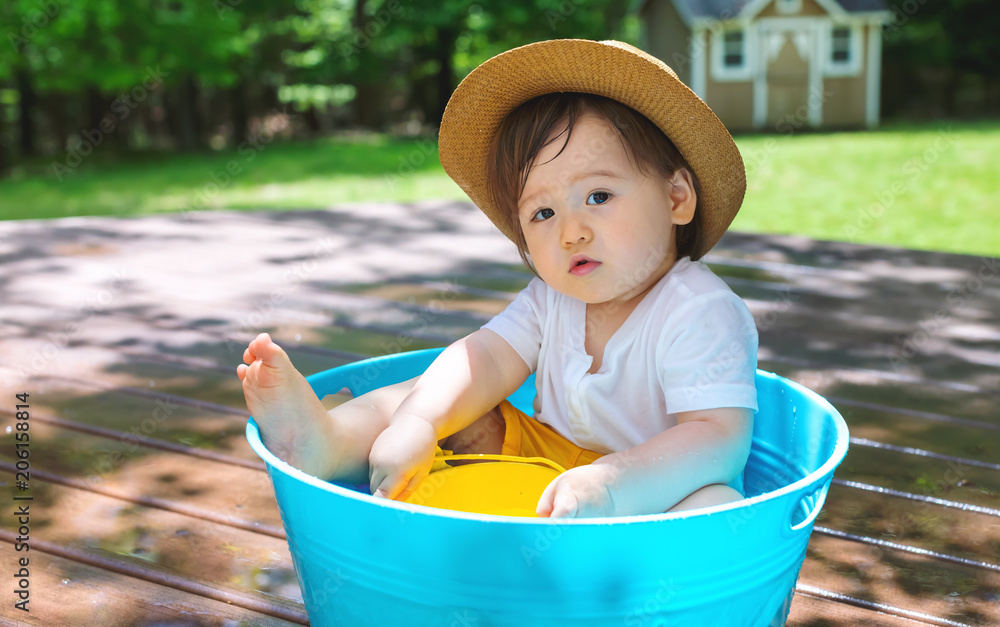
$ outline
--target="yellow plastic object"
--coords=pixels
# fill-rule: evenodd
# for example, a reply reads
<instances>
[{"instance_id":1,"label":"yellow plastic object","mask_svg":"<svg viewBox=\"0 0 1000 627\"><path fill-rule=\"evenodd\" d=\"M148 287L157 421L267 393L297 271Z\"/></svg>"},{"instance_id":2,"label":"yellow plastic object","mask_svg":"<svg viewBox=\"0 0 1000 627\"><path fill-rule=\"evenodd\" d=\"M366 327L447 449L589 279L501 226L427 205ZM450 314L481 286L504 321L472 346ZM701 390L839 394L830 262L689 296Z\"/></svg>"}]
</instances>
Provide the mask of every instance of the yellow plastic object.
<instances>
[{"instance_id":1,"label":"yellow plastic object","mask_svg":"<svg viewBox=\"0 0 1000 627\"><path fill-rule=\"evenodd\" d=\"M404 502L432 507L466 512L507 516L536 517L535 511L539 499L546 486L564 470L556 463L544 458L530 458L502 455L451 455L437 459L448 460L497 460L451 467L430 473L413 494L406 498Z\"/></svg>"}]
</instances>

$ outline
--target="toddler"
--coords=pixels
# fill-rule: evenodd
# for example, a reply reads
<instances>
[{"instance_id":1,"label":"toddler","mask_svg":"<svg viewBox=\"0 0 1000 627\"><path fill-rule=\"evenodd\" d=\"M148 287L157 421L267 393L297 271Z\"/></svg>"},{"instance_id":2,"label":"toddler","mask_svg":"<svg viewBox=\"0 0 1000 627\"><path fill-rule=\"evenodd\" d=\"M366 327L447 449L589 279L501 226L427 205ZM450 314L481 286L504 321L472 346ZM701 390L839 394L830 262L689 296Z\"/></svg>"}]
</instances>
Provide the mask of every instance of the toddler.
<instances>
[{"instance_id":1,"label":"toddler","mask_svg":"<svg viewBox=\"0 0 1000 627\"><path fill-rule=\"evenodd\" d=\"M448 346L420 377L368 393L327 412L280 347L263 333L251 342L238 369L249 408L270 451L316 477L356 483L368 481L374 496L401 499L414 492L441 451L548 457L568 469L547 486L536 508L540 517L584 517L647 514L708 506L741 499L741 474L749 453L756 400L755 377L757 337L754 321L744 303L699 260L717 242L738 211L745 189L744 166L730 135L712 111L660 61L624 43L555 39L510 50L480 65L458 86L446 109L438 142L443 167L516 247L536 276L506 309L480 329ZM505 400L534 371L538 394L530 417Z\"/></svg>"}]
</instances>

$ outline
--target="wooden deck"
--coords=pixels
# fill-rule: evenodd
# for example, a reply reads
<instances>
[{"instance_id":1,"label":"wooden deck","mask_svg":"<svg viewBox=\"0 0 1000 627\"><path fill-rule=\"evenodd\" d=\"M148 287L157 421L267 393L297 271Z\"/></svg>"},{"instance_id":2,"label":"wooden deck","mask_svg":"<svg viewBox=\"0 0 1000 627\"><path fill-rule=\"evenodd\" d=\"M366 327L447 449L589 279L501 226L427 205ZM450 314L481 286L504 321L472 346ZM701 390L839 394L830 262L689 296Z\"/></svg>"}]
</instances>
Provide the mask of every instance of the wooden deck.
<instances>
[{"instance_id":1,"label":"wooden deck","mask_svg":"<svg viewBox=\"0 0 1000 627\"><path fill-rule=\"evenodd\" d=\"M259 330L271 331L307 374L369 356L444 345L477 328L501 309L529 279L512 248L470 204L429 201L422 205L352 205L323 211L198 213L134 219L92 218L0 223L0 572L0 623L40 625L279 625L308 623L266 473L244 439L246 411L235 370L245 344ZM759 366L802 383L833 401L850 425L853 446L837 474L810 544L788 625L998 625L1000 620L1000 270L996 260L731 232L706 260L750 306L760 329ZM29 394L30 478L26 491L15 486L15 415L18 393ZM30 614L15 609L19 557L29 557ZM13 514L21 505L30 505L30 552L13 551L20 526Z\"/></svg>"}]
</instances>

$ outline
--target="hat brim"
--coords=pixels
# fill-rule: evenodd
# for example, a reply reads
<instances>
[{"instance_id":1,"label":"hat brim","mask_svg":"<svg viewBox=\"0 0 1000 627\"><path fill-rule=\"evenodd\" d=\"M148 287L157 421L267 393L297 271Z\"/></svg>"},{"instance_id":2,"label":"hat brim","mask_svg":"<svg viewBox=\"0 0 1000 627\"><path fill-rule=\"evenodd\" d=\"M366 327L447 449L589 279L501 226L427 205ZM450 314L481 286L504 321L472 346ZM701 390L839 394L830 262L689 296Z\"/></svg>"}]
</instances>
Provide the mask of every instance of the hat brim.
<instances>
[{"instance_id":1,"label":"hat brim","mask_svg":"<svg viewBox=\"0 0 1000 627\"><path fill-rule=\"evenodd\" d=\"M486 182L488 148L504 117L516 107L533 98L553 92L583 92L611 98L639 112L663 130L685 158L699 180L704 244L702 254L719 240L738 212L746 190L745 168L740 153L727 129L713 112L663 61L623 42L565 39L538 42L510 50L485 61L464 79L449 100L442 121L439 138L440 161L446 172L509 239L517 240L491 202Z\"/></svg>"}]
</instances>

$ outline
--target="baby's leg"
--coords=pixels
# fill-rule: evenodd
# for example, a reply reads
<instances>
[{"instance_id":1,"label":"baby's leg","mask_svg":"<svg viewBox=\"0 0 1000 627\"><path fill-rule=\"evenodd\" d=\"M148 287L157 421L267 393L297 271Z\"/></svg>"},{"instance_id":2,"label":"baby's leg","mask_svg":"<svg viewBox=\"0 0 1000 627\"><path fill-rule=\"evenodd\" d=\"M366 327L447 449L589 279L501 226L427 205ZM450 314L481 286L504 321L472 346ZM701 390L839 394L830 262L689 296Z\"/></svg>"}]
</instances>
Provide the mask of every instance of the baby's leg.
<instances>
[{"instance_id":1,"label":"baby's leg","mask_svg":"<svg viewBox=\"0 0 1000 627\"><path fill-rule=\"evenodd\" d=\"M686 497L668 511L673 512L708 507L741 500L744 498L741 494L734 489L728 486L719 484L714 484L702 488L698 490Z\"/></svg>"},{"instance_id":2,"label":"baby's leg","mask_svg":"<svg viewBox=\"0 0 1000 627\"><path fill-rule=\"evenodd\" d=\"M302 374L295 369L284 350L272 341L268 334L262 333L251 341L243 356L245 364L237 368L248 407L260 429L262 442L279 458L308 473L321 478L330 478L339 474L340 460L349 455L353 443L338 430L336 423L327 412Z\"/></svg>"},{"instance_id":3,"label":"baby's leg","mask_svg":"<svg viewBox=\"0 0 1000 627\"><path fill-rule=\"evenodd\" d=\"M237 372L242 381L247 404L261 430L262 442L279 458L314 476L354 483L368 482L368 459L373 442L388 425L391 417L419 377L375 390L346 402L327 412L303 376L293 366L284 351L265 334L261 334L250 343L244 355L245 365L239 365ZM494 409L463 430L440 441L441 446L457 453L499 453L503 443L504 424L498 410Z\"/></svg>"}]
</instances>

